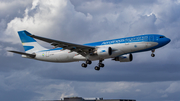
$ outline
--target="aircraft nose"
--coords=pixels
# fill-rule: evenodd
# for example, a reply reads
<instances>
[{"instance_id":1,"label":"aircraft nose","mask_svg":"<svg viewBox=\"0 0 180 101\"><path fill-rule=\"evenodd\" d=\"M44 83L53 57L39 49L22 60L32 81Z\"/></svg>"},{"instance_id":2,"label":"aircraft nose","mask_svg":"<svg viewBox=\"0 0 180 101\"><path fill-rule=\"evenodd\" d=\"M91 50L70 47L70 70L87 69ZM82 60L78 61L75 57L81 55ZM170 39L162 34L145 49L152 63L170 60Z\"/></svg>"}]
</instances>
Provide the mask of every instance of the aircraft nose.
<instances>
[{"instance_id":1,"label":"aircraft nose","mask_svg":"<svg viewBox=\"0 0 180 101\"><path fill-rule=\"evenodd\" d=\"M169 38L162 38L161 42L160 40L159 42L160 43L158 43L160 47L161 47L167 44L171 41Z\"/></svg>"},{"instance_id":2,"label":"aircraft nose","mask_svg":"<svg viewBox=\"0 0 180 101\"><path fill-rule=\"evenodd\" d=\"M168 38L166 38L166 44L168 44L171 40Z\"/></svg>"}]
</instances>

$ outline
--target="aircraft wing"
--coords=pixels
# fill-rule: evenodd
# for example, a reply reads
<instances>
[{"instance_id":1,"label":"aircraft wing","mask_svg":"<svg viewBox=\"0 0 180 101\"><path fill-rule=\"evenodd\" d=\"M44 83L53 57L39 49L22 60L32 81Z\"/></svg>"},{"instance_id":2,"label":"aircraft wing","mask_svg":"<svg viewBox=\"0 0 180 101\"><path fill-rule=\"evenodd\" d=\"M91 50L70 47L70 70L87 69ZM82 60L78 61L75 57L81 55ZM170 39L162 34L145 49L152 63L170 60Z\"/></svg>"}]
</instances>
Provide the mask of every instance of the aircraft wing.
<instances>
[{"instance_id":1,"label":"aircraft wing","mask_svg":"<svg viewBox=\"0 0 180 101\"><path fill-rule=\"evenodd\" d=\"M52 39L42 37L34 35L31 34L25 31L25 33L29 36L33 38L47 42L56 47L62 47L63 49L67 49L73 51L74 51L82 55L83 56L84 56L88 55L90 50L95 49L95 47L90 46L82 45L71 43L66 42L62 41L60 41Z\"/></svg>"}]
</instances>

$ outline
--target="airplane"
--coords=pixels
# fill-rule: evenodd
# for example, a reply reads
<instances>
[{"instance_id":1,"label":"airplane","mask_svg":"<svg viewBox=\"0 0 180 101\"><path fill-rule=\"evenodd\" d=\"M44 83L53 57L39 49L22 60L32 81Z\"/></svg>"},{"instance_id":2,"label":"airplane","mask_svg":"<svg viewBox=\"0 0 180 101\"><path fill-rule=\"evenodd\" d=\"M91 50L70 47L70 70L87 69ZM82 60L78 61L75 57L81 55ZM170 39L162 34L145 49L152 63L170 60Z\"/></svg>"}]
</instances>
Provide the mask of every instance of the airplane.
<instances>
[{"instance_id":1,"label":"airplane","mask_svg":"<svg viewBox=\"0 0 180 101\"><path fill-rule=\"evenodd\" d=\"M99 60L99 62L97 66L95 66L95 70L99 71L101 69L100 68L104 67L103 61L106 59L113 58L111 59L115 61L126 62L130 62L134 59L132 53L135 53L147 51L152 51L151 57L155 57L155 49L157 49L168 44L171 40L163 35L155 34L148 34L129 37L115 39L96 42L92 43L88 43L83 45L72 43L61 41L56 40L34 35L25 30L21 31L18 31L19 36L23 46L25 52L22 52L10 50L8 51L11 52L16 53L22 55L23 58L28 58L33 59L50 62L56 62L60 63L71 62L86 61L80 65L85 68L93 62L91 61ZM38 44L36 40L34 39L37 39L49 43L54 46L54 49L49 49L45 48Z\"/></svg>"}]
</instances>

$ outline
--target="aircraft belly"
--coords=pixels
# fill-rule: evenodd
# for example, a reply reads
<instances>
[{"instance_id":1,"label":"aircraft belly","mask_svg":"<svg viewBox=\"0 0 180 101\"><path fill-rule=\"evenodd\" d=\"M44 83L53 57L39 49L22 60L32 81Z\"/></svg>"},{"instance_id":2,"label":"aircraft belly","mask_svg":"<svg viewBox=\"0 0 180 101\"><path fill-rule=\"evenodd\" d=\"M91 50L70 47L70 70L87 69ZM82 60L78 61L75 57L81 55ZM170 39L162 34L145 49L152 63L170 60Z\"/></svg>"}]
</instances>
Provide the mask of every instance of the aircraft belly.
<instances>
[{"instance_id":1,"label":"aircraft belly","mask_svg":"<svg viewBox=\"0 0 180 101\"><path fill-rule=\"evenodd\" d=\"M63 51L54 51L44 52L40 52L36 54L36 59L38 60L52 62L72 62L75 60L73 58L76 54L76 52L69 52L69 50L65 50Z\"/></svg>"},{"instance_id":2,"label":"aircraft belly","mask_svg":"<svg viewBox=\"0 0 180 101\"><path fill-rule=\"evenodd\" d=\"M73 62L74 61L73 57L78 53L74 52L70 52L68 49L67 51L60 53L58 57L58 62Z\"/></svg>"},{"instance_id":3,"label":"aircraft belly","mask_svg":"<svg viewBox=\"0 0 180 101\"><path fill-rule=\"evenodd\" d=\"M76 61L85 61L87 59L83 56L81 55L77 55L72 58Z\"/></svg>"}]
</instances>

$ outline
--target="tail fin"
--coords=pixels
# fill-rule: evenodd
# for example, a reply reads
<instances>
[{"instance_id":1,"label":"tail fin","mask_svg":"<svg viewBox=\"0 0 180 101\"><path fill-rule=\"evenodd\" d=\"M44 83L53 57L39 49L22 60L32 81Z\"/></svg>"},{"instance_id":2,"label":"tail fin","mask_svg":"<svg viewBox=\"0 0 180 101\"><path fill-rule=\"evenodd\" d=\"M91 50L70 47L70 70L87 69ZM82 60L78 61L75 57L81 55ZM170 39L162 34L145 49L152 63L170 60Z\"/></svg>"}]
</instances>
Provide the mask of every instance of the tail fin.
<instances>
[{"instance_id":1,"label":"tail fin","mask_svg":"<svg viewBox=\"0 0 180 101\"><path fill-rule=\"evenodd\" d=\"M19 36L21 40L23 46L26 53L31 53L42 50L46 50L47 49L38 44L36 40L29 36L27 35L31 35L29 32L25 31L18 31Z\"/></svg>"}]
</instances>

